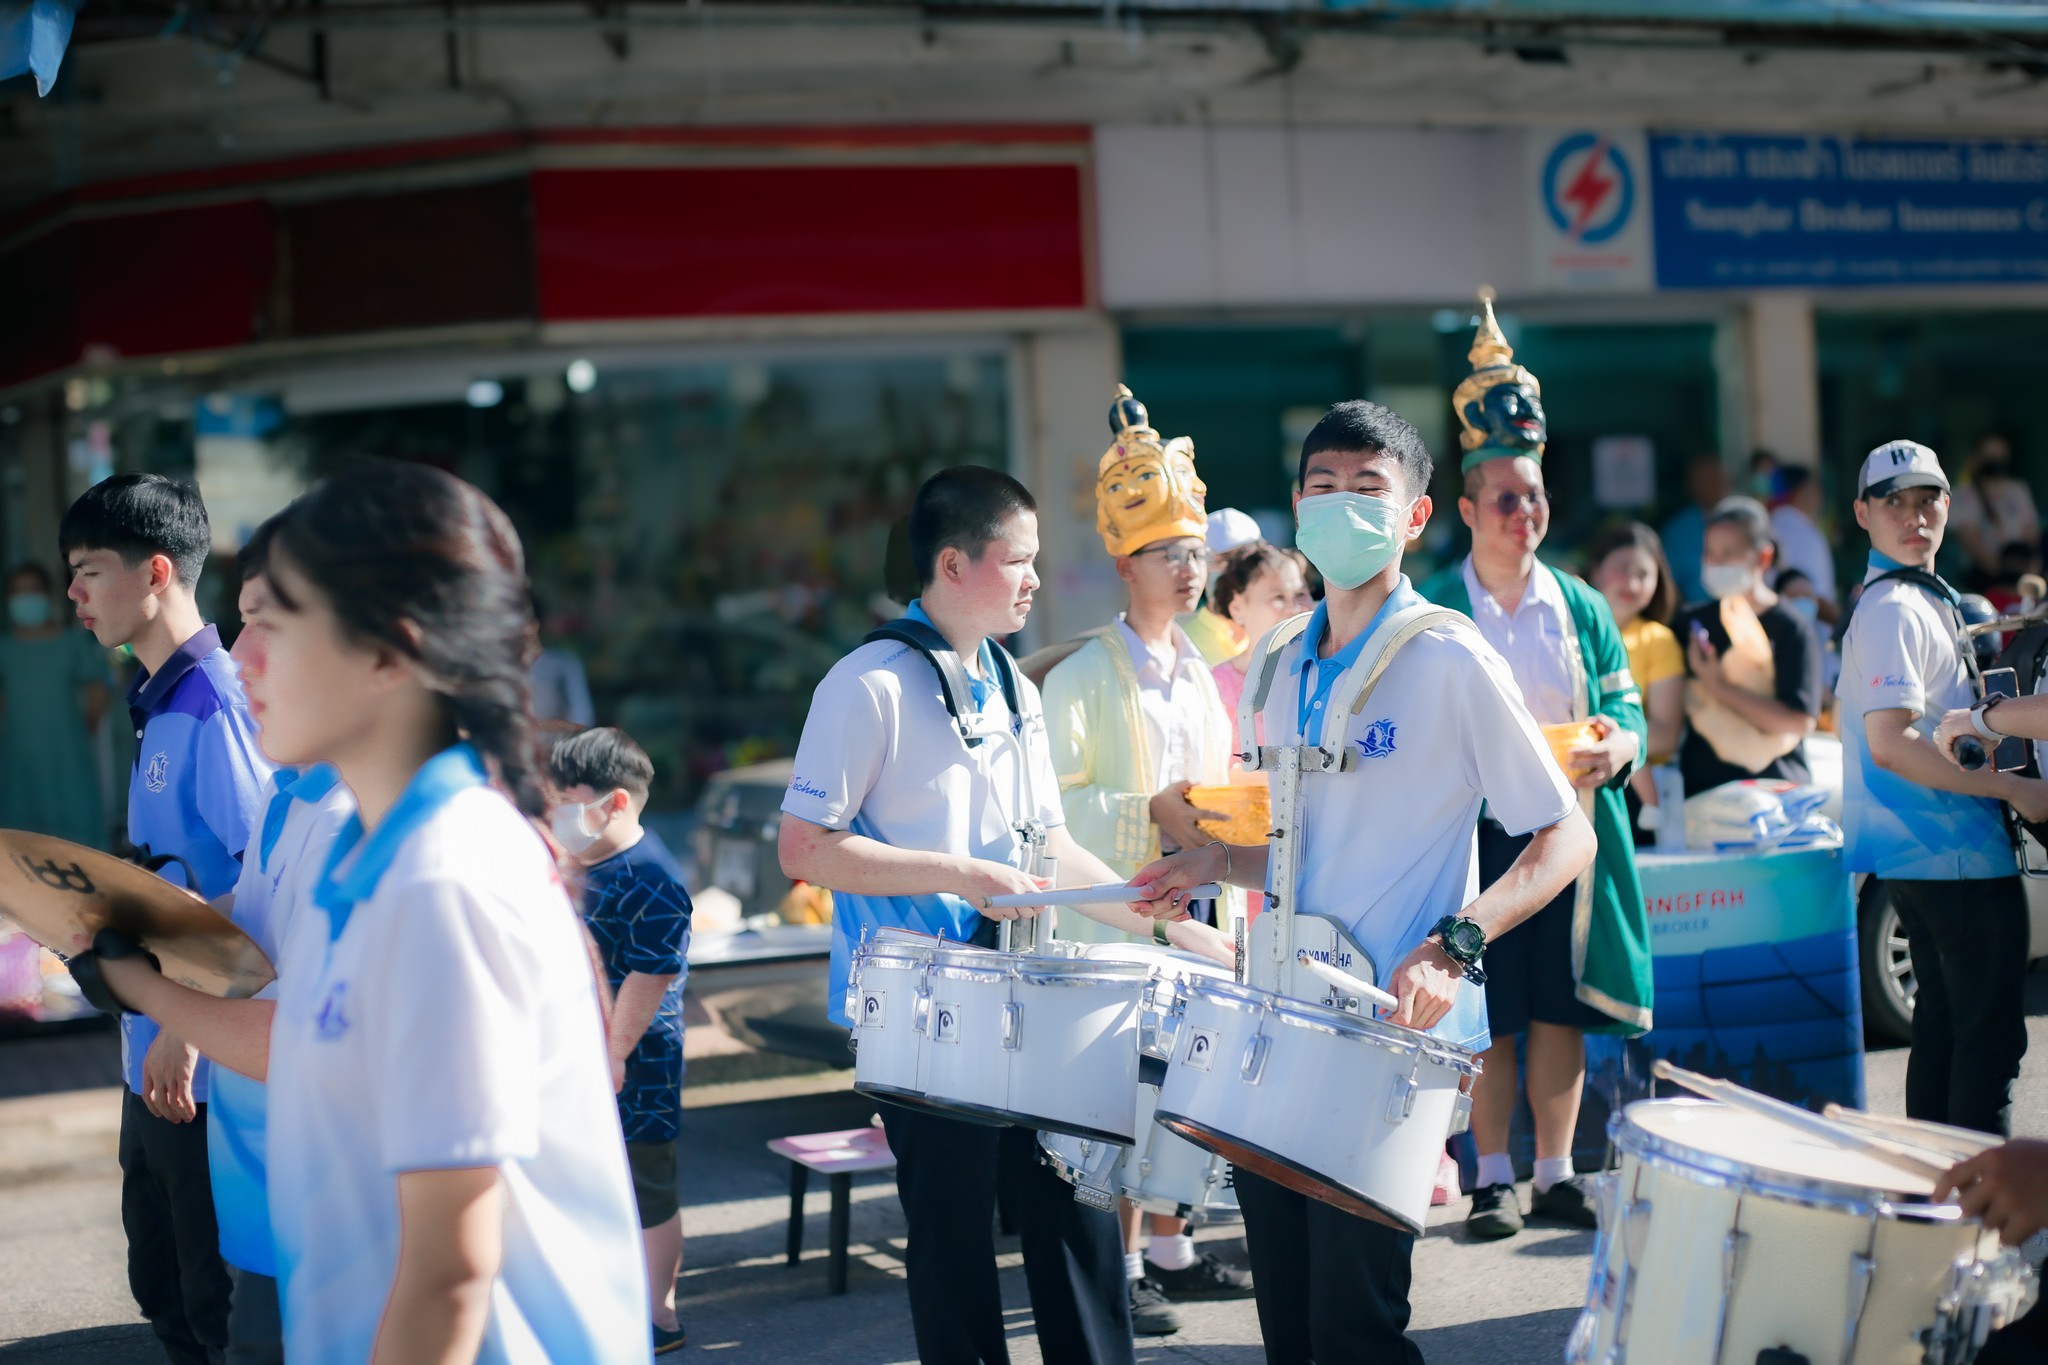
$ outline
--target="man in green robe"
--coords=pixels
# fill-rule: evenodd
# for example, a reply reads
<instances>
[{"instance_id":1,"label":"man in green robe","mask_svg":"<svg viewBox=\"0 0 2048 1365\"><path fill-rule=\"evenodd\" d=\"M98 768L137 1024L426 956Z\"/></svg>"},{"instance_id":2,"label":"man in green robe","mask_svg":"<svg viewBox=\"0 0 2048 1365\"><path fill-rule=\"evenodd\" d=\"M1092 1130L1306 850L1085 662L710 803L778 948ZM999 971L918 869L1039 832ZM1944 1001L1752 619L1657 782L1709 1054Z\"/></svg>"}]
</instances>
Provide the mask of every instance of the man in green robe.
<instances>
[{"instance_id":1,"label":"man in green robe","mask_svg":"<svg viewBox=\"0 0 2048 1365\"><path fill-rule=\"evenodd\" d=\"M1424 597L1467 614L1510 667L1531 712L1550 735L1598 835L1599 856L1577 883L1489 950L1487 1000L1493 1041L1475 1092L1472 1127L1481 1162L1467 1231L1483 1240L1511 1236L1523 1226L1507 1144L1518 1084L1516 1034L1527 1034L1527 1091L1535 1126L1536 1158L1532 1214L1592 1228L1598 1221L1590 1193L1572 1171L1571 1149L1585 1080L1584 1032L1639 1034L1651 1027L1652 972L1646 914L1622 791L1644 748L1647 726L1619 631L1601 594L1540 562L1535 554L1549 527L1549 506L1543 480L1544 417L1536 378L1514 361L1489 302L1470 356L1475 370L1453 397L1463 429L1461 516L1474 535L1472 555L1421 587ZM1479 837L1481 886L1505 874L1525 842L1483 817Z\"/></svg>"}]
</instances>

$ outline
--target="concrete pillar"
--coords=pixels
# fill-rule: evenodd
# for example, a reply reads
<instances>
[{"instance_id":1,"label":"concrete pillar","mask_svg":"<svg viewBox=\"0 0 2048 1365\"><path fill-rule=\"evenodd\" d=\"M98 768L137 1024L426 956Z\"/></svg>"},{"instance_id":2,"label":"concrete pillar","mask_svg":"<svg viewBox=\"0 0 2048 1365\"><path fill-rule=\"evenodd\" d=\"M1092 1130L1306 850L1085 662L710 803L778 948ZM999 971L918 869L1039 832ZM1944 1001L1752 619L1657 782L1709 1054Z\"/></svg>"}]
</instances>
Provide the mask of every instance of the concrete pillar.
<instances>
[{"instance_id":1,"label":"concrete pillar","mask_svg":"<svg viewBox=\"0 0 2048 1365\"><path fill-rule=\"evenodd\" d=\"M1109 621L1121 606L1121 590L1095 529L1094 486L1098 461L1109 442L1107 416L1121 372L1120 333L1107 315L1073 326L1025 334L1015 347L1012 389L1018 421L1013 469L1038 500L1041 548L1038 569L1043 585L1027 634L1032 648L1054 643Z\"/></svg>"},{"instance_id":2,"label":"concrete pillar","mask_svg":"<svg viewBox=\"0 0 2048 1365\"><path fill-rule=\"evenodd\" d=\"M1820 452L1819 384L1812 306L1809 296L1794 292L1775 292L1753 295L1747 307L1749 434L1752 445L1772 451L1785 464L1816 467Z\"/></svg>"}]
</instances>

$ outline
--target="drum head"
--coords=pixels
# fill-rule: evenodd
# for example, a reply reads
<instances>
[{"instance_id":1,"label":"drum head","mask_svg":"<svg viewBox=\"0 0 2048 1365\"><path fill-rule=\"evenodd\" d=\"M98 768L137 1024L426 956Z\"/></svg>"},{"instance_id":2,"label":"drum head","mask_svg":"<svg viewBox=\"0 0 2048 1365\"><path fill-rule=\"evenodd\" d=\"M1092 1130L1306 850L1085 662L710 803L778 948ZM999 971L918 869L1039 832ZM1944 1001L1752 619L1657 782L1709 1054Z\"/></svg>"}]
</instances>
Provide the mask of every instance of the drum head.
<instances>
[{"instance_id":1,"label":"drum head","mask_svg":"<svg viewBox=\"0 0 2048 1365\"><path fill-rule=\"evenodd\" d=\"M66 958L85 952L98 930L109 927L134 935L157 957L167 978L209 995L232 998L251 996L275 978L272 967L254 941L200 898L133 864L61 839L18 831L0 831L0 911L39 943Z\"/></svg>"},{"instance_id":2,"label":"drum head","mask_svg":"<svg viewBox=\"0 0 2048 1365\"><path fill-rule=\"evenodd\" d=\"M1639 1101L1628 1106L1617 1138L1621 1149L1628 1152L1642 1145L1630 1132L1649 1137L1658 1153L1684 1162L1690 1154L1724 1166L1740 1166L1768 1180L1773 1175L1842 1191L1924 1201L1933 1199L1934 1182L1859 1150L1723 1104L1679 1099Z\"/></svg>"}]
</instances>

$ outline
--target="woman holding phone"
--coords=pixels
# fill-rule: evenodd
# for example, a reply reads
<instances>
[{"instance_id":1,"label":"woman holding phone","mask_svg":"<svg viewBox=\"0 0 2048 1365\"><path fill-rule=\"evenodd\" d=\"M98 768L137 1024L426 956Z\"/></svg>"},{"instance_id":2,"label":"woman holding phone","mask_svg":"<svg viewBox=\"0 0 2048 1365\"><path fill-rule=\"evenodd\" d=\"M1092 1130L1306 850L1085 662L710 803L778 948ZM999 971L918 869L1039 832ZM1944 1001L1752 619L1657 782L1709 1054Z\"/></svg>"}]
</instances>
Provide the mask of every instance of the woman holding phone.
<instances>
[{"instance_id":1,"label":"woman holding phone","mask_svg":"<svg viewBox=\"0 0 2048 1365\"><path fill-rule=\"evenodd\" d=\"M269 1185L288 1357L298 1365L326 1362L620 1362L650 1357L649 1307L626 1161L611 1088L598 998L578 923L534 818L546 809L526 679L534 638L520 543L504 513L468 483L426 466L376 461L323 482L278 516L268 556L269 610L260 662L243 676L266 752L288 764L331 763L356 795L359 814L338 833L300 923L325 941L283 980L268 1031L247 1029L247 1014L268 1002L217 1001L166 982L134 956L100 963L105 982L126 1002L175 1025L211 1056L269 1082Z\"/></svg>"}]
</instances>

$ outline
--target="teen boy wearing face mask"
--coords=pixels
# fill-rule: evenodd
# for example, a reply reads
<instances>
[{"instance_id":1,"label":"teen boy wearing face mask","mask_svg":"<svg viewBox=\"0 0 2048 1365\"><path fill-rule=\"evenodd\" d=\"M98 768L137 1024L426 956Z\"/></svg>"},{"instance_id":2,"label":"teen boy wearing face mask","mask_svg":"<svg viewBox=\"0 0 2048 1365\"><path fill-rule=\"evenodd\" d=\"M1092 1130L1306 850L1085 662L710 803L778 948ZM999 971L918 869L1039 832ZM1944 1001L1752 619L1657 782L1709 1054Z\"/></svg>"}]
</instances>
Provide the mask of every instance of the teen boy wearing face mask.
<instances>
[{"instance_id":1,"label":"teen boy wearing face mask","mask_svg":"<svg viewBox=\"0 0 2048 1365\"><path fill-rule=\"evenodd\" d=\"M1688 728L1678 756L1685 793L1691 795L1744 778L1775 778L1802 784L1811 778L1801 741L1813 730L1821 708L1821 652L1811 624L1768 586L1776 558L1768 514L1756 500L1736 495L1723 501L1708 519L1701 578L1713 601L1688 607L1672 625L1688 652ZM1761 626L1761 641L1748 626L1746 617ZM1727 657L1738 635L1737 658ZM1768 669L1759 655L1768 650Z\"/></svg>"}]
</instances>

